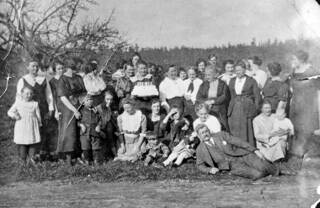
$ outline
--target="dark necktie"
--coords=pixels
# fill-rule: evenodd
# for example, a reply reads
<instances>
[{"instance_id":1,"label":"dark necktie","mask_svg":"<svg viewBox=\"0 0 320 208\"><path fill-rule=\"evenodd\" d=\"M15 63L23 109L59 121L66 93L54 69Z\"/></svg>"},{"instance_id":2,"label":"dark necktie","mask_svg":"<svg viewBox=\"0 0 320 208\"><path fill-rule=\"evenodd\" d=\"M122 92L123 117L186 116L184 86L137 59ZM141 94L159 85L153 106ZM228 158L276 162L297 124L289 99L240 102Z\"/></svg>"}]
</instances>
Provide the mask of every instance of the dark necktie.
<instances>
[{"instance_id":1,"label":"dark necktie","mask_svg":"<svg viewBox=\"0 0 320 208\"><path fill-rule=\"evenodd\" d=\"M190 92L192 93L194 89L194 86L193 81L191 81L188 88L187 92L191 91Z\"/></svg>"}]
</instances>

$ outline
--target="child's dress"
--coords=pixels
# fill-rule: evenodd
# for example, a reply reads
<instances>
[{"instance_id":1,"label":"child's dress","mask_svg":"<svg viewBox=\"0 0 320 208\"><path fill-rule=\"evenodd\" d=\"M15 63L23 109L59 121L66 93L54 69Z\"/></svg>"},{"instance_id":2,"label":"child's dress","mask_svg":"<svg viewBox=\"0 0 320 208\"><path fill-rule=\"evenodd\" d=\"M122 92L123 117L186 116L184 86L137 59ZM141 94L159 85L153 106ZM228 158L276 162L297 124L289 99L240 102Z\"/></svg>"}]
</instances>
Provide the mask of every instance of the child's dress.
<instances>
[{"instance_id":1,"label":"child's dress","mask_svg":"<svg viewBox=\"0 0 320 208\"><path fill-rule=\"evenodd\" d=\"M281 129L286 130L290 130L289 135L295 135L294 134L294 127L291 121L288 118L278 119L276 117L273 126L273 130L271 131L277 131ZM284 135L282 136L276 136L271 138L275 140L277 139L278 140L282 139L286 141L288 136L288 135ZM271 140L270 142L272 142Z\"/></svg>"},{"instance_id":2,"label":"child's dress","mask_svg":"<svg viewBox=\"0 0 320 208\"><path fill-rule=\"evenodd\" d=\"M40 112L38 102L33 101L29 102L26 102L21 100L17 100L10 109L9 108L8 114L10 117L14 117L17 113L20 115L21 119L16 121L14 129L14 143L21 145L27 145L39 143L41 141L39 129L41 122Z\"/></svg>"},{"instance_id":3,"label":"child's dress","mask_svg":"<svg viewBox=\"0 0 320 208\"><path fill-rule=\"evenodd\" d=\"M285 157L288 145L287 139L288 135L284 135L282 136L275 136L271 138L270 139L268 143L269 147L269 149L268 154L265 155L268 160L272 162ZM294 129L293 125L289 119L285 118L280 120L276 118L275 119L272 132L277 131L281 129L286 130L290 130L289 135L295 135L294 134Z\"/></svg>"}]
</instances>

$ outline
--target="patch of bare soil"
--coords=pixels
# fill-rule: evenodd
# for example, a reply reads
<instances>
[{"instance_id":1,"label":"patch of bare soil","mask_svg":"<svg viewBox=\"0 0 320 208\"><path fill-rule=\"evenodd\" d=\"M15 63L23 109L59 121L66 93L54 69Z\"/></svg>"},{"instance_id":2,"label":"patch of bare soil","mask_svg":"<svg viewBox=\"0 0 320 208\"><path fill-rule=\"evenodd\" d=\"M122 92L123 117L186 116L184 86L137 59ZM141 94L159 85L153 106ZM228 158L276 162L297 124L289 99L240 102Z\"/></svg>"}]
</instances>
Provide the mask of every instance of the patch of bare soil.
<instances>
[{"instance_id":1,"label":"patch of bare soil","mask_svg":"<svg viewBox=\"0 0 320 208\"><path fill-rule=\"evenodd\" d=\"M183 180L136 183L125 182L115 183L96 183L98 182L75 184L66 184L62 182L53 181L40 183L29 183L21 182L3 186L0 189L0 207L75 207L79 208L100 207L137 207L141 208L150 207L216 207L224 208L257 207L288 207L293 208L308 207L320 197L316 195L316 188L320 183L320 179L314 175L306 172L294 177L282 177L268 178L254 182L238 179L231 181L222 181L198 182Z\"/></svg>"}]
</instances>

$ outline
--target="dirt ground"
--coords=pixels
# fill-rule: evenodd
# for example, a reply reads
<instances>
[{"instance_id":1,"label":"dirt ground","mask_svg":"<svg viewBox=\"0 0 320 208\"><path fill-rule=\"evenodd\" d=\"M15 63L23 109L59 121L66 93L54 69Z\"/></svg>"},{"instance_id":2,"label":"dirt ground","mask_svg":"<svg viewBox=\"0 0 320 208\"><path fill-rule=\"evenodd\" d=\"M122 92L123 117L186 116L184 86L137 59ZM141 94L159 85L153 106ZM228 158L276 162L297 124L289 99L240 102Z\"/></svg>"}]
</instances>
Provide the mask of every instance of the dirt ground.
<instances>
[{"instance_id":1,"label":"dirt ground","mask_svg":"<svg viewBox=\"0 0 320 208\"><path fill-rule=\"evenodd\" d=\"M271 177L254 182L243 179L239 179L235 181L192 181L182 180L132 183L128 182L110 183L99 183L95 182L91 183L69 184L59 181L50 181L39 183L31 183L21 182L8 184L0 187L0 207L75 207L79 208L100 207L137 207L141 208L148 207L212 207L229 208L252 207L288 207L293 208L308 207L320 197L316 193L316 188L320 183L320 178L317 172L304 172L297 176L285 177Z\"/></svg>"}]
</instances>

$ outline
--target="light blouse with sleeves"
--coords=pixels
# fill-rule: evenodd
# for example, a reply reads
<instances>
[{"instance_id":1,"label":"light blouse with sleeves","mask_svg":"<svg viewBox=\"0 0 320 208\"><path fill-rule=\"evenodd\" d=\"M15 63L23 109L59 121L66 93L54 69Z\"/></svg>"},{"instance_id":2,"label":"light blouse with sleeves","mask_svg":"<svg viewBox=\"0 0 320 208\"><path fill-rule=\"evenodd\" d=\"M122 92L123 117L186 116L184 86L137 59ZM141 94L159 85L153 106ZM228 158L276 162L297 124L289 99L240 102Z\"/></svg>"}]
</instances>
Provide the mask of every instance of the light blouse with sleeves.
<instances>
[{"instance_id":1,"label":"light blouse with sleeves","mask_svg":"<svg viewBox=\"0 0 320 208\"><path fill-rule=\"evenodd\" d=\"M160 83L159 87L160 95L160 100L165 103L166 99L171 99L175 97L183 97L184 93L184 85L182 80L177 78L178 79L173 80L167 77Z\"/></svg>"},{"instance_id":2,"label":"light blouse with sleeves","mask_svg":"<svg viewBox=\"0 0 320 208\"><path fill-rule=\"evenodd\" d=\"M106 85L104 81L99 75L96 75L92 72L87 74L83 77L83 81L88 94L93 95L99 95L104 89L105 91Z\"/></svg>"},{"instance_id":3,"label":"light blouse with sleeves","mask_svg":"<svg viewBox=\"0 0 320 208\"><path fill-rule=\"evenodd\" d=\"M273 126L275 121L275 114L271 114L270 116L265 116L261 114L254 118L253 123L254 135L257 141L263 142L264 143L268 143L270 135L273 130Z\"/></svg>"},{"instance_id":4,"label":"light blouse with sleeves","mask_svg":"<svg viewBox=\"0 0 320 208\"><path fill-rule=\"evenodd\" d=\"M196 101L196 97L201 84L204 82L201 79L197 78L193 81L194 87L194 88L192 92L188 91L189 86L191 82L191 80L189 79L184 80L183 82L184 94L186 95L190 95L191 99L191 100L194 104Z\"/></svg>"},{"instance_id":5,"label":"light blouse with sleeves","mask_svg":"<svg viewBox=\"0 0 320 208\"><path fill-rule=\"evenodd\" d=\"M144 116L140 110L136 110L136 112L135 113L131 115L126 112L124 112L120 115L118 116L117 121L119 129L120 132L123 133L128 136L132 136L134 137L137 135L141 134L145 134L145 133L147 129L147 121L145 115Z\"/></svg>"}]
</instances>

